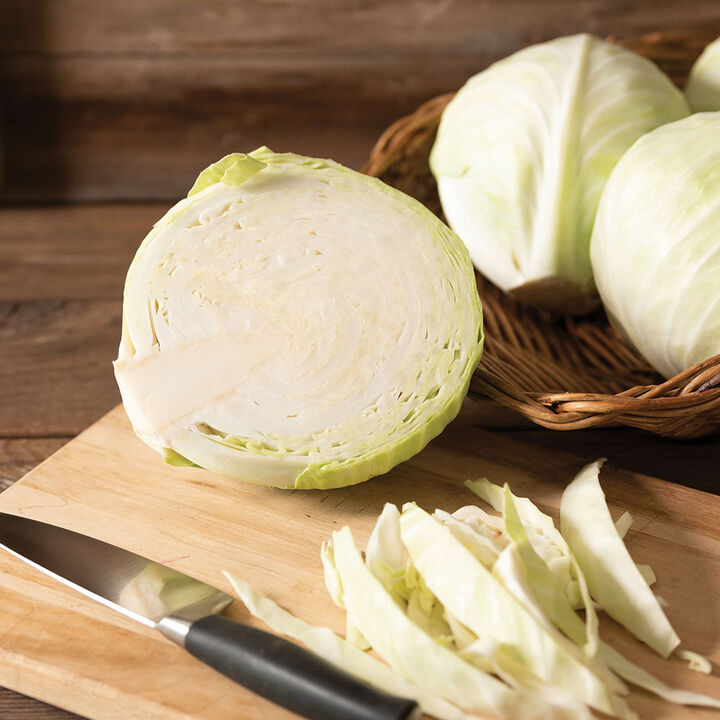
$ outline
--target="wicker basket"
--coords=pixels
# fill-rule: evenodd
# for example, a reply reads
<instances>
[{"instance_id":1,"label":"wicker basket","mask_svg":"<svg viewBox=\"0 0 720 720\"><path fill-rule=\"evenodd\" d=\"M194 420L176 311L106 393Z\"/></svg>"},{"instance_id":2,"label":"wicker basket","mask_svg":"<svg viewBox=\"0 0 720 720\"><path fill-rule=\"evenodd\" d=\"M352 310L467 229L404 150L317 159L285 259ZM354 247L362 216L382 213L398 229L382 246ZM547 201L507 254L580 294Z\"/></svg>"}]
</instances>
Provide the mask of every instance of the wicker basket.
<instances>
[{"instance_id":1,"label":"wicker basket","mask_svg":"<svg viewBox=\"0 0 720 720\"><path fill-rule=\"evenodd\" d=\"M565 430L602 426L627 425L678 438L693 438L720 430L720 354L665 381L611 328L602 310L578 319L529 308L510 299L484 278L477 277L485 315L486 344L483 358L472 379L470 394L487 396L547 428ZM412 114L397 121L383 133L373 149L365 171L419 199L438 215L441 211L436 187L427 162L442 111L452 96L452 92L429 101ZM655 61L678 85L683 85L693 61L715 34L691 32L656 33L635 39L614 41Z\"/></svg>"}]
</instances>

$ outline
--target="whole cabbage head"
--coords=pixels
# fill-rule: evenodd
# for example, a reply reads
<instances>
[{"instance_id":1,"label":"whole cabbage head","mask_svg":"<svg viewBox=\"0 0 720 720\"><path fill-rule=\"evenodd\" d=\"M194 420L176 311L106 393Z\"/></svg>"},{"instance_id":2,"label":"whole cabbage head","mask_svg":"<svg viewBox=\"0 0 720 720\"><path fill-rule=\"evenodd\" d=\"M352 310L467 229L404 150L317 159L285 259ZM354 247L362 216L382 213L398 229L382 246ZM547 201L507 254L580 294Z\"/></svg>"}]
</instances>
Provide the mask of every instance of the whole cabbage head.
<instances>
[{"instance_id":1,"label":"whole cabbage head","mask_svg":"<svg viewBox=\"0 0 720 720\"><path fill-rule=\"evenodd\" d=\"M552 309L581 314L598 303L589 260L589 244L597 207L606 180L618 160L639 137L658 126L689 114L684 96L653 63L629 51L587 35L576 35L529 47L497 63L470 79L445 109L430 160L445 215L469 249L475 266L498 286L518 299Z\"/></svg>"},{"instance_id":2,"label":"whole cabbage head","mask_svg":"<svg viewBox=\"0 0 720 720\"><path fill-rule=\"evenodd\" d=\"M720 37L707 46L692 67L685 90L689 104L693 112L720 111Z\"/></svg>"},{"instance_id":3,"label":"whole cabbage head","mask_svg":"<svg viewBox=\"0 0 720 720\"><path fill-rule=\"evenodd\" d=\"M660 373L668 377L720 352L720 112L697 114L654 130L639 140L620 161L608 180L598 211L591 244L592 265L600 295L612 322Z\"/></svg>"}]
</instances>

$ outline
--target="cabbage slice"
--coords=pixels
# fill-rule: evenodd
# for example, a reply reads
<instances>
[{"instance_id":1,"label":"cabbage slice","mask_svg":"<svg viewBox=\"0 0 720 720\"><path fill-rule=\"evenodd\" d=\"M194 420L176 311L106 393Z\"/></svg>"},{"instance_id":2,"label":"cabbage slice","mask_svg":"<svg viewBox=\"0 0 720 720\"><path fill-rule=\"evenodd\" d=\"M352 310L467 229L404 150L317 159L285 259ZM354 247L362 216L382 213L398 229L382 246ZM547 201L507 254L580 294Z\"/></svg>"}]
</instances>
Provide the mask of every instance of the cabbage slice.
<instances>
[{"instance_id":1,"label":"cabbage slice","mask_svg":"<svg viewBox=\"0 0 720 720\"><path fill-rule=\"evenodd\" d=\"M472 711L492 714L500 718L531 720L546 718L569 718L573 716L564 708L551 705L538 696L513 689L467 662L452 650L437 642L408 618L404 611L365 565L354 543L351 530L347 526L333 534L333 556L344 590L344 603L370 645L394 670L431 693Z\"/></svg>"},{"instance_id":2,"label":"cabbage slice","mask_svg":"<svg viewBox=\"0 0 720 720\"><path fill-rule=\"evenodd\" d=\"M573 568L576 573L586 615L585 624L577 615L566 593L558 590L554 575L542 558L536 553L529 540L528 535L516 505L516 499L506 484L505 489L503 511L508 535L511 539L524 567L532 592L540 606L558 628L577 644L584 645L587 656L592 657L596 656L599 640L597 614L588 589L585 577L568 548Z\"/></svg>"},{"instance_id":3,"label":"cabbage slice","mask_svg":"<svg viewBox=\"0 0 720 720\"><path fill-rule=\"evenodd\" d=\"M122 340L114 367L126 410L136 433L174 465L194 464L241 480L280 487L327 488L360 482L382 473L421 450L457 414L483 347L481 310L469 254L459 238L420 203L377 180L328 161L259 149L251 153L229 155L202 172L189 195L160 220L141 245L129 269L125 285Z\"/></svg>"},{"instance_id":4,"label":"cabbage slice","mask_svg":"<svg viewBox=\"0 0 720 720\"><path fill-rule=\"evenodd\" d=\"M667 657L679 645L680 641L647 582L630 556L614 525L599 482L599 470L604 460L598 460L584 467L563 493L561 503L561 522L562 532L585 575L592 595L607 613L662 656Z\"/></svg>"},{"instance_id":5,"label":"cabbage slice","mask_svg":"<svg viewBox=\"0 0 720 720\"><path fill-rule=\"evenodd\" d=\"M327 627L314 626L291 614L266 597L259 594L246 582L226 572L226 576L241 600L253 616L261 620L276 632L287 636L302 643L319 656L376 687L391 694L415 699L423 711L443 720L469 720L474 717L452 704L427 692L423 686L411 683L381 661L340 637Z\"/></svg>"},{"instance_id":6,"label":"cabbage slice","mask_svg":"<svg viewBox=\"0 0 720 720\"><path fill-rule=\"evenodd\" d=\"M590 237L601 193L614 165L639 137L656 127L689 114L684 96L652 62L616 45L609 44L589 35L575 35L528 47L490 66L469 80L448 105L443 114L430 159L446 218L468 247L476 267L503 290L527 302L572 313L585 312L597 303L589 254Z\"/></svg>"},{"instance_id":7,"label":"cabbage slice","mask_svg":"<svg viewBox=\"0 0 720 720\"><path fill-rule=\"evenodd\" d=\"M698 653L687 650L678 650L676 653L680 658L687 661L691 670L705 674L710 674L712 671L712 666L709 660Z\"/></svg>"},{"instance_id":8,"label":"cabbage slice","mask_svg":"<svg viewBox=\"0 0 720 720\"><path fill-rule=\"evenodd\" d=\"M595 653L596 661L603 664L595 669L604 678L604 665L624 680L675 704L720 707L720 700L707 695L671 687L629 660L597 637L597 618L584 576L569 548L567 548L582 588L587 626L580 619L562 586L558 585L555 575L530 544L525 526L541 526L544 533L549 532L552 519L543 513L527 498L518 498L506 487L504 493L502 488L483 479L464 483L497 510L503 510L507 535L511 538L524 569L526 582L532 593L519 594L517 584L510 589L540 621L546 615L562 632L579 645L585 643L591 657ZM566 542L552 524L554 542ZM679 651L680 656L689 661L697 654ZM696 667L702 672L708 665L695 658ZM652 573L649 566L638 566L640 572L645 567Z\"/></svg>"},{"instance_id":9,"label":"cabbage slice","mask_svg":"<svg viewBox=\"0 0 720 720\"><path fill-rule=\"evenodd\" d=\"M720 111L720 37L707 46L693 65L691 69L685 89L686 96L693 112Z\"/></svg>"},{"instance_id":10,"label":"cabbage slice","mask_svg":"<svg viewBox=\"0 0 720 720\"><path fill-rule=\"evenodd\" d=\"M584 608L588 614L588 620L591 625L595 623L593 606L584 579L566 541L556 527L552 518L539 510L530 499L512 495L515 508L522 519L530 543L546 564L554 576L556 585L563 588L574 608ZM498 512L504 512L505 504L505 493L503 487L490 483L485 477L477 480L467 480L465 485L494 508Z\"/></svg>"},{"instance_id":11,"label":"cabbage slice","mask_svg":"<svg viewBox=\"0 0 720 720\"><path fill-rule=\"evenodd\" d=\"M617 717L635 717L623 700L615 695L580 659L578 649L555 630L539 623L457 538L449 530L414 503L404 505L400 521L403 541L413 563L429 588L452 614L480 638L489 638L510 647L527 669L539 678L597 709Z\"/></svg>"},{"instance_id":12,"label":"cabbage slice","mask_svg":"<svg viewBox=\"0 0 720 720\"><path fill-rule=\"evenodd\" d=\"M603 193L592 235L591 256L594 275L604 306L613 325L660 373L669 378L720 352L720 250L717 207L720 202L720 112L699 113L656 129L639 139L615 167Z\"/></svg>"},{"instance_id":13,"label":"cabbage slice","mask_svg":"<svg viewBox=\"0 0 720 720\"><path fill-rule=\"evenodd\" d=\"M389 589L399 580L404 568L404 550L400 533L400 514L398 508L390 503L386 503L369 537L365 553L366 564L372 573Z\"/></svg>"}]
</instances>

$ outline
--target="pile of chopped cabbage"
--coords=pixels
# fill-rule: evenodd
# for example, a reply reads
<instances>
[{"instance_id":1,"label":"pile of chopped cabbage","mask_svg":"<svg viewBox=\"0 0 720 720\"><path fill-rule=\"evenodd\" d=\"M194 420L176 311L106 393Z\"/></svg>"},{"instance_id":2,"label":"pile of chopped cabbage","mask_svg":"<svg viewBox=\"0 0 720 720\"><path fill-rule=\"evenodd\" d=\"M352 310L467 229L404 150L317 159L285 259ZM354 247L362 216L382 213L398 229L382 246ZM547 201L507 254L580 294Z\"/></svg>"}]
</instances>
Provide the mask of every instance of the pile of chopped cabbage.
<instances>
[{"instance_id":1,"label":"pile of chopped cabbage","mask_svg":"<svg viewBox=\"0 0 720 720\"><path fill-rule=\"evenodd\" d=\"M720 111L720 37L705 48L691 69L685 89L685 93L691 108L695 112Z\"/></svg>"},{"instance_id":2,"label":"pile of chopped cabbage","mask_svg":"<svg viewBox=\"0 0 720 720\"><path fill-rule=\"evenodd\" d=\"M674 652L690 661L690 668L710 673L709 662L695 653L677 650L680 641L650 587L655 578L649 566L635 565L622 539L633 520L627 512L613 523L598 478L601 460L586 466L564 492L561 505L561 530L529 500L482 479L465 484L501 515L470 505L450 514L438 509L431 515L413 503L385 506L370 537L364 555L358 550L349 527L342 528L321 550L326 585L334 602L346 610L347 627L345 639L326 628L309 625L253 590L245 581L226 575L250 612L277 632L296 639L326 659L387 692L415 698L425 713L449 720L489 715L510 720L590 718L592 709L625 719L638 717L625 700L630 683L674 703L720 708L719 699L667 686L599 639L597 609L602 609L664 658Z\"/></svg>"}]
</instances>

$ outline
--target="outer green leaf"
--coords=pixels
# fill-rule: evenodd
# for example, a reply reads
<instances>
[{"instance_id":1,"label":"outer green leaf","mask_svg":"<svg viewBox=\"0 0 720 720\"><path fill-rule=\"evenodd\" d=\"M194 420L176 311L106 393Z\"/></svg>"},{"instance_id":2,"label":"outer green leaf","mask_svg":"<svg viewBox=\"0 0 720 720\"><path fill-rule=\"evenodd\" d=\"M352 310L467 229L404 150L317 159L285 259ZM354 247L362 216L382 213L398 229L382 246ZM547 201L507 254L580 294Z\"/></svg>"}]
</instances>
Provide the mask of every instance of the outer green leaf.
<instances>
[{"instance_id":1,"label":"outer green leaf","mask_svg":"<svg viewBox=\"0 0 720 720\"><path fill-rule=\"evenodd\" d=\"M266 164L248 155L241 153L234 153L226 156L210 166L199 175L189 193L188 198L216 183L222 183L229 186L235 187L240 185L262 170Z\"/></svg>"}]
</instances>

